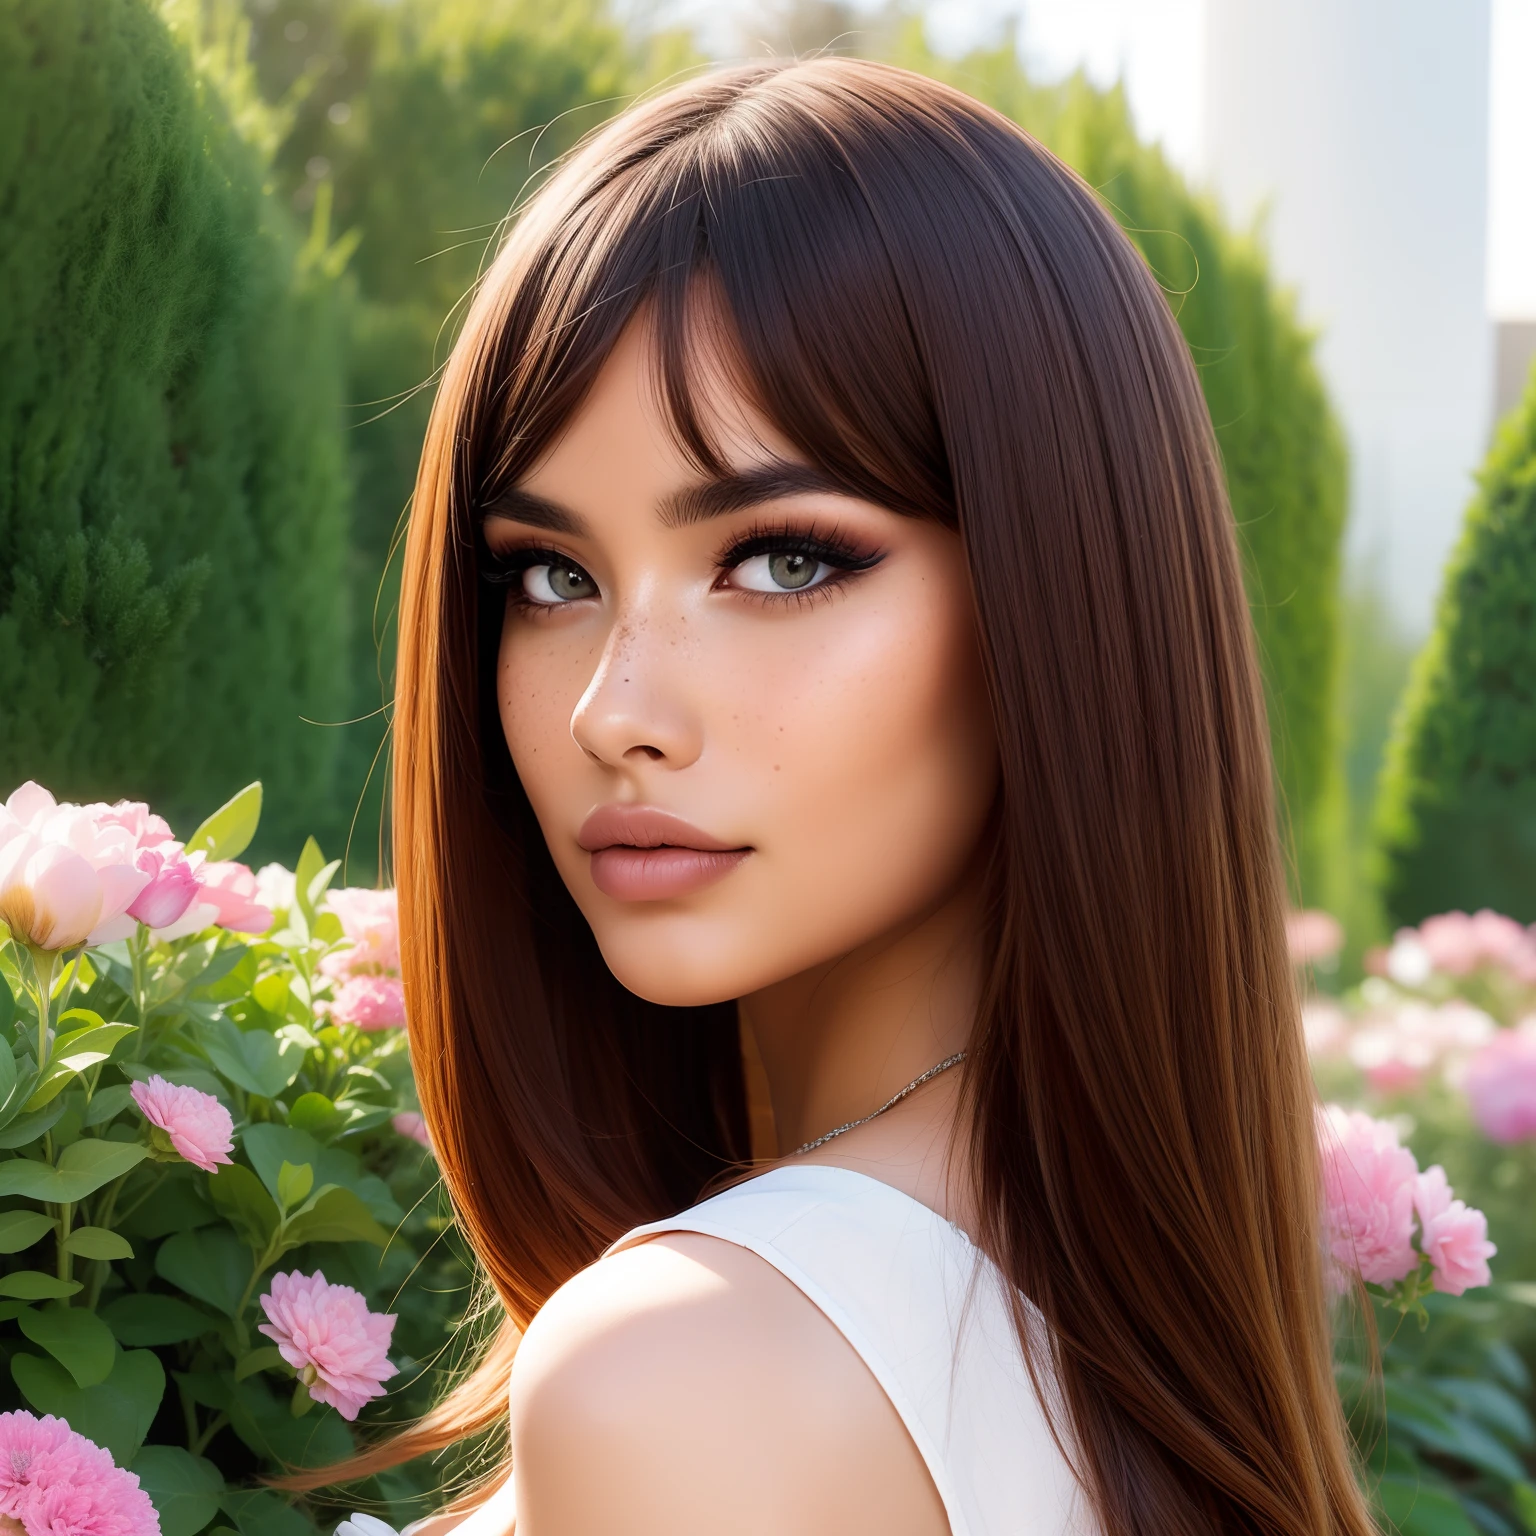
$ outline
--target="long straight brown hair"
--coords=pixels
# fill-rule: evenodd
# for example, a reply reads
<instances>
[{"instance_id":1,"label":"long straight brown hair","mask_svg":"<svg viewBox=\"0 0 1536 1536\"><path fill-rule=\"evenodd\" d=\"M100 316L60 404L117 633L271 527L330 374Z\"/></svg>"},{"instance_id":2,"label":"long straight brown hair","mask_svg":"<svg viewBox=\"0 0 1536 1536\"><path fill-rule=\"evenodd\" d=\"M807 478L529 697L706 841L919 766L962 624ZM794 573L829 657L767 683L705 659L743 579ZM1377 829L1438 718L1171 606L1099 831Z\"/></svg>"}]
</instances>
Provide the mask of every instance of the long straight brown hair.
<instances>
[{"instance_id":1,"label":"long straight brown hair","mask_svg":"<svg viewBox=\"0 0 1536 1536\"><path fill-rule=\"evenodd\" d=\"M502 1414L515 1338L552 1292L630 1227L682 1209L748 1156L743 1073L734 1004L685 1010L643 1003L616 983L553 866L511 765L492 694L502 599L476 576L477 519L539 456L579 405L625 326L643 312L660 337L658 373L680 441L703 469L719 461L693 401L701 315L725 324L745 389L802 455L860 497L956 528L967 550L1002 763L990 976L970 1047L968 1147L985 1249L1047 1324L1019 1337L1037 1379L1060 1383L1057 1430L1107 1536L1369 1533L1334 1387L1319 1253L1313 1103L1287 954L1267 736L1235 540L1210 424L1189 356L1155 279L1090 188L1010 121L932 80L866 62L761 63L702 77L632 109L586 142L522 212L478 292L444 376L423 454L405 562L397 681L394 835L412 1049L422 1105L456 1212L510 1319L479 1370L422 1423L339 1470L355 1476L485 1427Z\"/></svg>"}]
</instances>

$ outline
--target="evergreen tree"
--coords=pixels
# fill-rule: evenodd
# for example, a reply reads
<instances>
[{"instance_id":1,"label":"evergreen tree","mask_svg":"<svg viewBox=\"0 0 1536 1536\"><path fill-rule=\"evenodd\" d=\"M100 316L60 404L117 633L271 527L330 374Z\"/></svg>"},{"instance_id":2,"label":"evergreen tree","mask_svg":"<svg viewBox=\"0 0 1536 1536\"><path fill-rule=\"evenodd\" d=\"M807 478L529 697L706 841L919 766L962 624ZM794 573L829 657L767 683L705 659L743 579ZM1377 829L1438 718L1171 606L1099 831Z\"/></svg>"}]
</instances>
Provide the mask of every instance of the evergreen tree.
<instances>
[{"instance_id":1,"label":"evergreen tree","mask_svg":"<svg viewBox=\"0 0 1536 1536\"><path fill-rule=\"evenodd\" d=\"M0 792L30 776L71 797L142 795L188 826L251 778L267 782L271 845L283 848L332 804L335 737L302 718L331 719L346 700L345 481L339 419L339 356L326 280L262 190L263 164L151 0L12 0L0 12L0 203L7 213L0 263L0 627Z\"/></svg>"},{"instance_id":2,"label":"evergreen tree","mask_svg":"<svg viewBox=\"0 0 1536 1536\"><path fill-rule=\"evenodd\" d=\"M1432 636L1415 663L1392 736L1382 777L1377 826L1383 900L1392 919L1406 925L1443 910L1491 907L1527 922L1536 921L1536 383L1535 376L1521 404L1504 420L1486 462L1458 544L1448 565Z\"/></svg>"}]
</instances>

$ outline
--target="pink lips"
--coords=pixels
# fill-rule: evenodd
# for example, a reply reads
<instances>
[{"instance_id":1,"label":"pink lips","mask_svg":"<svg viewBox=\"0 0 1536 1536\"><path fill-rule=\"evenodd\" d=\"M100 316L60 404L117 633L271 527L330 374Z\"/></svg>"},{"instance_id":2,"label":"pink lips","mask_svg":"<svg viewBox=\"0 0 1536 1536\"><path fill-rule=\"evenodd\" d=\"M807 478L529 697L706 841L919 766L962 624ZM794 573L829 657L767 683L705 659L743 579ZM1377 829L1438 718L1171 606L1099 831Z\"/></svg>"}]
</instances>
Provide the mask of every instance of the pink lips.
<instances>
[{"instance_id":1,"label":"pink lips","mask_svg":"<svg viewBox=\"0 0 1536 1536\"><path fill-rule=\"evenodd\" d=\"M657 901L683 896L701 889L724 877L749 855L751 848L726 844L670 813L650 806L608 805L593 812L583 824L576 841L590 854L593 883L606 895L621 901Z\"/></svg>"}]
</instances>

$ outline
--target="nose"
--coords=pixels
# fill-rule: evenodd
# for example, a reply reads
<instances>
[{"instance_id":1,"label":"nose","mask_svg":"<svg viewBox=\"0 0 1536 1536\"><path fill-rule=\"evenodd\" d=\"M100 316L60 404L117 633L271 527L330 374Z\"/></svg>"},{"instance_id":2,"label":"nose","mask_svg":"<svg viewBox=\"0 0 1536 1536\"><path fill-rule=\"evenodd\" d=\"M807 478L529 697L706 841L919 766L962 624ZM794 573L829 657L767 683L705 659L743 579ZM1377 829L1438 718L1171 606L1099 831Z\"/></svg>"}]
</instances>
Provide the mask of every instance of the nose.
<instances>
[{"instance_id":1,"label":"nose","mask_svg":"<svg viewBox=\"0 0 1536 1536\"><path fill-rule=\"evenodd\" d=\"M690 647L675 637L664 636L647 619L620 619L609 636L594 676L574 709L569 728L574 742L590 757L614 768L651 762L675 769L686 768L699 758L703 744L702 720L692 706L684 672Z\"/></svg>"}]
</instances>

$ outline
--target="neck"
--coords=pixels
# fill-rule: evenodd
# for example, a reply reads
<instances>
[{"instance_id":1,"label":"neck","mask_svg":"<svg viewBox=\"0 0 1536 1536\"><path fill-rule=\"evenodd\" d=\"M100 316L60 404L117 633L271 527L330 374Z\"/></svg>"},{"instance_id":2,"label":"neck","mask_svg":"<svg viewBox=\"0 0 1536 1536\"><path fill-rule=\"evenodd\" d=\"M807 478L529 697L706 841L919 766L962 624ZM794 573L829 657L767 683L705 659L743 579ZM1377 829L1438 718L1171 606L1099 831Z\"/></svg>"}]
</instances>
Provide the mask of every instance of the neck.
<instances>
[{"instance_id":1,"label":"neck","mask_svg":"<svg viewBox=\"0 0 1536 1536\"><path fill-rule=\"evenodd\" d=\"M741 1018L753 1037L767 1076L779 1153L783 1154L837 1126L869 1115L915 1078L967 1044L977 1008L983 967L980 881L970 880L934 909L857 950L742 999ZM916 1092L889 1113L911 1123L940 1114L948 1124L958 1100L948 1072Z\"/></svg>"}]
</instances>

